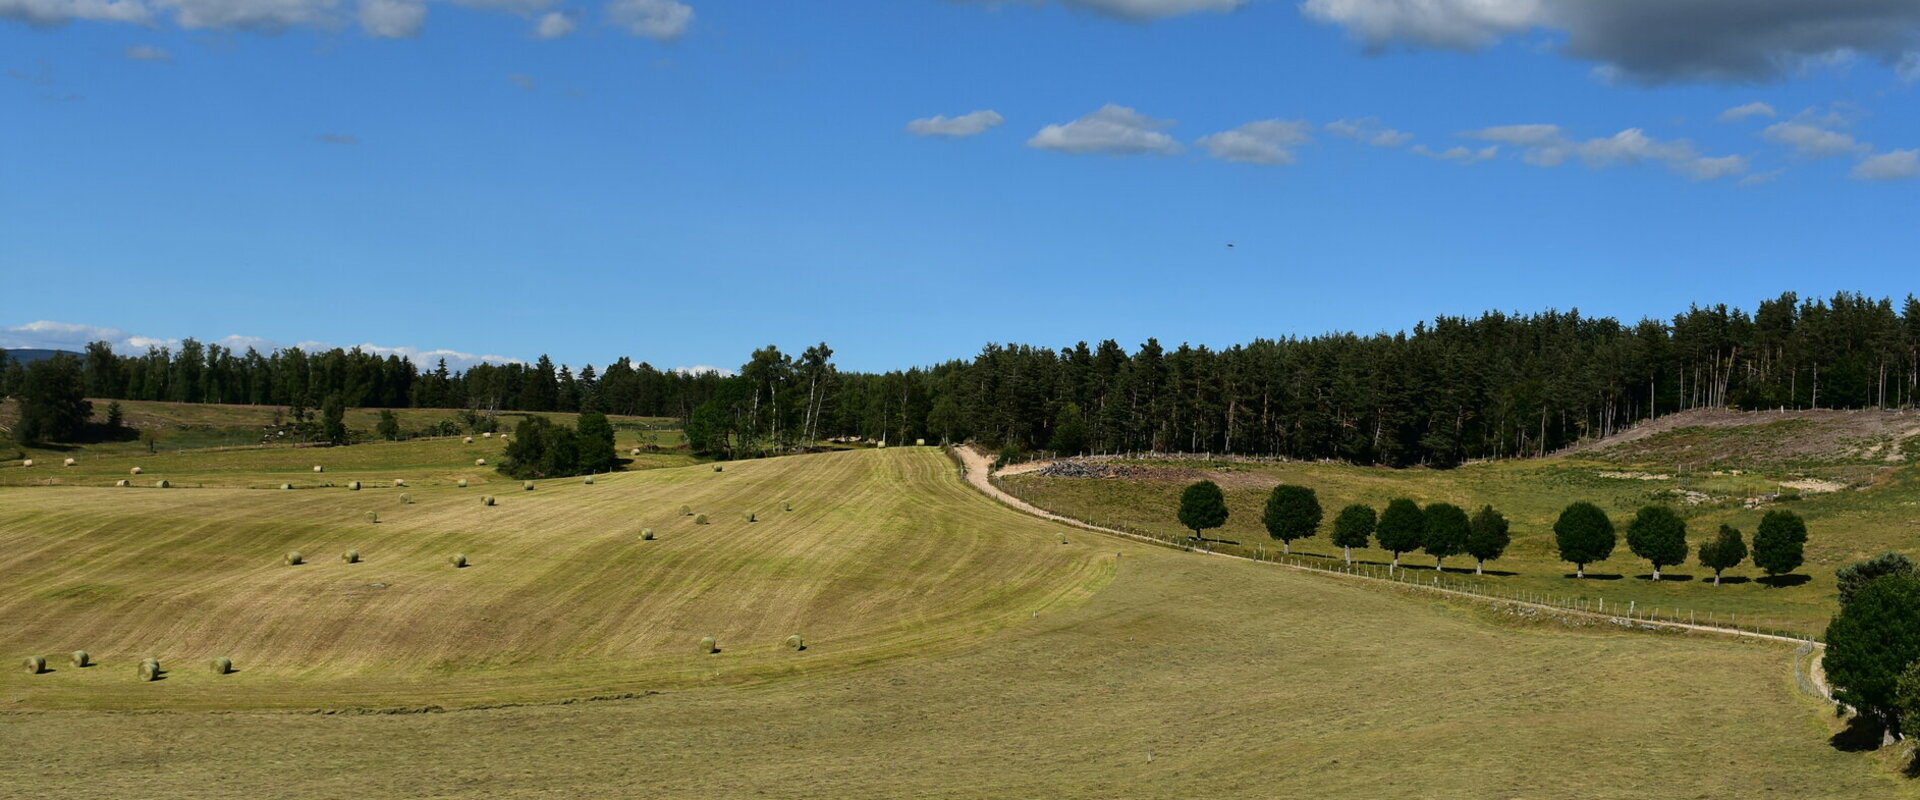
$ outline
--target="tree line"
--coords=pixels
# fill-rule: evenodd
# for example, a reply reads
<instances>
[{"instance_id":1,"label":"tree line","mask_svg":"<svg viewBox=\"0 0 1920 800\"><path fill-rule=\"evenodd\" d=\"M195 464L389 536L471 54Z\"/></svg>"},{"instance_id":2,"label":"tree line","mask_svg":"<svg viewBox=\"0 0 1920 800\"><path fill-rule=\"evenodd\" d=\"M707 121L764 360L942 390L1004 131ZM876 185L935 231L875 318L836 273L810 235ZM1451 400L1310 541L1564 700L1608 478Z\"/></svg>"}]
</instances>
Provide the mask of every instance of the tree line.
<instances>
[{"instance_id":1,"label":"tree line","mask_svg":"<svg viewBox=\"0 0 1920 800\"><path fill-rule=\"evenodd\" d=\"M1698 408L1913 408L1920 399L1920 300L1871 299L1851 292L1807 300L1788 292L1747 311L1718 304L1632 324L1572 311L1437 318L1405 332L1263 339L1218 350L1185 344L1169 349L1152 338L1129 352L1113 340L1060 347L989 343L974 358L881 373L842 372L825 342L794 356L771 346L755 351L735 375L664 370L626 359L576 371L543 355L534 362L420 370L406 358L337 349L312 354L295 347L264 355L195 342L121 357L105 343L91 344L82 360L85 394L95 398L272 404L311 408L337 393L348 406L462 408L484 411L594 411L679 418L697 450L727 457L786 452L831 437L856 436L897 442L973 440L992 447L1063 452L1188 451L1351 461L1368 464L1445 466L1473 459L1538 455L1669 413ZM0 391L16 395L26 378L18 363L0 365Z\"/></svg>"}]
</instances>

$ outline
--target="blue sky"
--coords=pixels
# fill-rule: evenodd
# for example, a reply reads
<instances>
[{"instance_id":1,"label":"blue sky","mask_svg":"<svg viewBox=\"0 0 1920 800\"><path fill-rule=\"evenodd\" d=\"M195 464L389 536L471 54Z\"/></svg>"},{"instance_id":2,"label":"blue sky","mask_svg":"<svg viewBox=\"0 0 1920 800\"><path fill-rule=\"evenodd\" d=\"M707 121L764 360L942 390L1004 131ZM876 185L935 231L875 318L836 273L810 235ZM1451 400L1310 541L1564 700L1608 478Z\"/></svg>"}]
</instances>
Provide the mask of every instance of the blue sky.
<instances>
[{"instance_id":1,"label":"blue sky","mask_svg":"<svg viewBox=\"0 0 1920 800\"><path fill-rule=\"evenodd\" d=\"M638 0L468 0L0 0L0 346L49 345L105 335L129 347L188 336L276 344L319 342L602 364L624 354L663 366L736 365L756 346L831 342L843 367L878 370L968 356L989 340L1061 346L1083 339L1226 345L1258 337L1403 328L1434 315L1569 307L1628 318L1675 313L1690 302L1751 304L1781 291L1914 293L1920 208L1920 10L1877 1L1701 0L1682 13L1653 0L1582 5L1573 0L1078 0L1074 2Z\"/></svg>"}]
</instances>

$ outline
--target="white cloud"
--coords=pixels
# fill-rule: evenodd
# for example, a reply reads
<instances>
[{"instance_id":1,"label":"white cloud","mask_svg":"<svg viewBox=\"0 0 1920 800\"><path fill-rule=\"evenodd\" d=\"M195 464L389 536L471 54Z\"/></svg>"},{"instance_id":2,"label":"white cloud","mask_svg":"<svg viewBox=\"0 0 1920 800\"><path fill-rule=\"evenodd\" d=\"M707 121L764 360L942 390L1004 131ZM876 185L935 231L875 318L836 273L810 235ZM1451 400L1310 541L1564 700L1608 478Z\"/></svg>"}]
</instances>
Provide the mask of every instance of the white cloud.
<instances>
[{"instance_id":1,"label":"white cloud","mask_svg":"<svg viewBox=\"0 0 1920 800\"><path fill-rule=\"evenodd\" d=\"M1547 124L1524 124L1520 125L1497 126L1482 129L1464 134L1470 137L1524 147L1540 146L1564 141L1564 133L1560 126Z\"/></svg>"},{"instance_id":2,"label":"white cloud","mask_svg":"<svg viewBox=\"0 0 1920 800\"><path fill-rule=\"evenodd\" d=\"M576 28L576 24L572 17L565 13L559 12L549 12L540 17L535 26L534 35L538 38L544 40L551 40L564 37L572 33Z\"/></svg>"},{"instance_id":3,"label":"white cloud","mask_svg":"<svg viewBox=\"0 0 1920 800\"><path fill-rule=\"evenodd\" d=\"M164 49L156 46L144 45L130 45L124 49L124 53L127 58L135 60L158 62L166 62L171 61L171 54Z\"/></svg>"},{"instance_id":4,"label":"white cloud","mask_svg":"<svg viewBox=\"0 0 1920 800\"><path fill-rule=\"evenodd\" d=\"M1378 50L1397 42L1437 48L1462 50L1483 47L1507 35L1533 27L1542 21L1542 3L1537 0L1305 0L1300 6L1302 12L1311 18L1339 25L1371 49Z\"/></svg>"},{"instance_id":5,"label":"white cloud","mask_svg":"<svg viewBox=\"0 0 1920 800\"><path fill-rule=\"evenodd\" d=\"M673 0L612 0L605 5L605 12L609 21L635 35L649 38L659 41L673 41L683 36L691 26L695 16L691 7Z\"/></svg>"},{"instance_id":6,"label":"white cloud","mask_svg":"<svg viewBox=\"0 0 1920 800\"><path fill-rule=\"evenodd\" d=\"M1523 147L1522 160L1534 166L1556 167L1575 157L1593 169L1652 161L1666 164L1671 169L1696 180L1711 180L1745 173L1749 165L1746 158L1739 156L1702 157L1688 140L1661 140L1647 135L1643 129L1629 128L1609 137L1578 140L1571 138L1559 125L1529 124L1496 127L1467 132L1463 136Z\"/></svg>"},{"instance_id":7,"label":"white cloud","mask_svg":"<svg viewBox=\"0 0 1920 800\"><path fill-rule=\"evenodd\" d=\"M11 19L42 27L61 25L73 20L82 20L139 24L146 24L152 19L152 13L142 0L0 0L0 19Z\"/></svg>"},{"instance_id":8,"label":"white cloud","mask_svg":"<svg viewBox=\"0 0 1920 800\"><path fill-rule=\"evenodd\" d=\"M1920 178L1920 149L1892 151L1871 156L1859 162L1850 172L1851 177L1858 180L1893 181Z\"/></svg>"},{"instance_id":9,"label":"white cloud","mask_svg":"<svg viewBox=\"0 0 1920 800\"><path fill-rule=\"evenodd\" d=\"M905 126L908 131L917 135L959 138L975 136L1000 125L1005 121L1001 114L991 110L979 110L955 117L940 115L912 120Z\"/></svg>"},{"instance_id":10,"label":"white cloud","mask_svg":"<svg viewBox=\"0 0 1920 800\"><path fill-rule=\"evenodd\" d=\"M1674 162L1675 169L1695 180L1706 181L1743 175L1748 171L1750 164L1745 156L1732 155L1720 157L1698 157Z\"/></svg>"},{"instance_id":11,"label":"white cloud","mask_svg":"<svg viewBox=\"0 0 1920 800\"><path fill-rule=\"evenodd\" d=\"M1373 146L1391 148L1403 146L1414 139L1413 134L1382 127L1378 118L1368 117L1359 119L1341 119L1324 126L1327 131L1343 137L1367 142Z\"/></svg>"},{"instance_id":12,"label":"white cloud","mask_svg":"<svg viewBox=\"0 0 1920 800\"><path fill-rule=\"evenodd\" d=\"M1030 147L1074 154L1102 153L1119 156L1144 155L1169 155L1181 152L1182 146L1163 130L1176 125L1174 121L1148 117L1129 107L1109 104L1094 112L1071 122L1046 126L1027 142Z\"/></svg>"},{"instance_id":13,"label":"white cloud","mask_svg":"<svg viewBox=\"0 0 1920 800\"><path fill-rule=\"evenodd\" d=\"M155 0L160 6L172 8L174 23L184 29L224 29L276 34L297 26L310 26L329 30L339 27L338 0Z\"/></svg>"},{"instance_id":14,"label":"white cloud","mask_svg":"<svg viewBox=\"0 0 1920 800\"><path fill-rule=\"evenodd\" d=\"M1740 186L1756 186L1774 182L1786 172L1783 168L1770 171L1750 174L1745 176L1738 182Z\"/></svg>"},{"instance_id":15,"label":"white cloud","mask_svg":"<svg viewBox=\"0 0 1920 800\"><path fill-rule=\"evenodd\" d=\"M1227 161L1268 165L1285 165L1295 163L1297 159L1294 148L1311 141L1311 124L1302 121L1264 120L1245 124L1235 129L1202 137L1196 143L1208 151L1212 157Z\"/></svg>"},{"instance_id":16,"label":"white cloud","mask_svg":"<svg viewBox=\"0 0 1920 800\"><path fill-rule=\"evenodd\" d=\"M1247 4L1247 0L1027 0L1036 5L1055 2L1065 7L1132 21L1148 21L1205 12L1229 13ZM997 3L1002 0L971 0L975 2Z\"/></svg>"},{"instance_id":17,"label":"white cloud","mask_svg":"<svg viewBox=\"0 0 1920 800\"><path fill-rule=\"evenodd\" d=\"M1914 50L1904 54L1897 64L1895 70L1898 77L1903 81L1912 82L1920 81L1920 50Z\"/></svg>"},{"instance_id":18,"label":"white cloud","mask_svg":"<svg viewBox=\"0 0 1920 800\"><path fill-rule=\"evenodd\" d=\"M1434 159L1450 161L1463 165L1469 165L1493 159L1499 154L1499 145L1490 145L1476 150L1461 146L1456 146L1443 151L1436 151L1422 144L1411 147L1408 152Z\"/></svg>"},{"instance_id":19,"label":"white cloud","mask_svg":"<svg viewBox=\"0 0 1920 800\"><path fill-rule=\"evenodd\" d=\"M1757 101L1727 109L1718 115L1718 119L1723 122L1735 122L1758 116L1769 118L1777 117L1777 113L1773 107L1766 103Z\"/></svg>"},{"instance_id":20,"label":"white cloud","mask_svg":"<svg viewBox=\"0 0 1920 800\"><path fill-rule=\"evenodd\" d=\"M80 352L93 341L109 342L115 351L124 355L143 355L151 346L177 350L183 339L135 335L116 328L67 323L42 320L19 326L0 328L0 347L58 349ZM520 359L490 354L476 354L448 349L425 349L409 346L392 347L364 343L357 346L361 351L382 356L395 355L411 359L418 368L432 368L439 359L445 358L453 368L463 369L479 363L527 363ZM286 349L289 345L261 337L238 335L230 335L208 341L242 354L250 347L264 353ZM316 341L305 341L290 346L313 352L333 349L335 345Z\"/></svg>"},{"instance_id":21,"label":"white cloud","mask_svg":"<svg viewBox=\"0 0 1920 800\"><path fill-rule=\"evenodd\" d=\"M528 91L534 91L537 87L537 83L535 79L528 75L515 73L508 76L508 80L513 84L519 88Z\"/></svg>"},{"instance_id":22,"label":"white cloud","mask_svg":"<svg viewBox=\"0 0 1920 800\"><path fill-rule=\"evenodd\" d=\"M422 28L426 15L425 3L408 0L361 0L358 20L362 29L372 36L380 38L410 38L416 36Z\"/></svg>"},{"instance_id":23,"label":"white cloud","mask_svg":"<svg viewBox=\"0 0 1920 800\"><path fill-rule=\"evenodd\" d=\"M1832 130L1819 124L1797 120L1772 124L1762 131L1762 137L1773 143L1791 146L1799 157L1810 159L1818 159L1852 154L1860 155L1870 151L1871 147L1859 142L1852 135Z\"/></svg>"},{"instance_id":24,"label":"white cloud","mask_svg":"<svg viewBox=\"0 0 1920 800\"><path fill-rule=\"evenodd\" d=\"M711 373L730 378L736 374L734 370L710 365L677 366L672 368L668 372L686 375L699 375Z\"/></svg>"}]
</instances>

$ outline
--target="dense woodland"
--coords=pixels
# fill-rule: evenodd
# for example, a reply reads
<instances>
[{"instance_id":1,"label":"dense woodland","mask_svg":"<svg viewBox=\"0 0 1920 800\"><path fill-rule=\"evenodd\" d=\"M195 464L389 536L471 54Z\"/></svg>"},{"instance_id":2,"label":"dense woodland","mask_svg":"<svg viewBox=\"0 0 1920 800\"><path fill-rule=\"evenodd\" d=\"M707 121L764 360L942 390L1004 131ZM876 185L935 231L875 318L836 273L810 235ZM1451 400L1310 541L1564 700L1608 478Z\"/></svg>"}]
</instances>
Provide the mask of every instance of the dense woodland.
<instances>
[{"instance_id":1,"label":"dense woodland","mask_svg":"<svg viewBox=\"0 0 1920 800\"><path fill-rule=\"evenodd\" d=\"M992 446L1079 452L1143 450L1237 453L1403 465L1540 454L1662 414L1696 408L1912 408L1920 394L1920 300L1870 299L1854 293L1807 301L1788 293L1748 311L1722 306L1691 308L1667 321L1647 319L1634 324L1568 312L1440 318L1402 333L1260 340L1220 350L1148 341L1129 352L1112 340L1060 348L992 343L971 360L879 374L840 372L824 343L793 357L771 346L755 352L735 376L667 371L625 360L576 372L543 356L531 364L482 365L454 373L442 362L424 373L407 360L352 351L241 353L188 340L178 348L122 357L98 342L83 357L85 392L95 398L270 404L312 408L334 393L351 406L605 412L681 418L696 449L731 456L785 451L829 437L858 436L895 441L972 439ZM26 373L15 363L0 371L0 389L20 394Z\"/></svg>"}]
</instances>

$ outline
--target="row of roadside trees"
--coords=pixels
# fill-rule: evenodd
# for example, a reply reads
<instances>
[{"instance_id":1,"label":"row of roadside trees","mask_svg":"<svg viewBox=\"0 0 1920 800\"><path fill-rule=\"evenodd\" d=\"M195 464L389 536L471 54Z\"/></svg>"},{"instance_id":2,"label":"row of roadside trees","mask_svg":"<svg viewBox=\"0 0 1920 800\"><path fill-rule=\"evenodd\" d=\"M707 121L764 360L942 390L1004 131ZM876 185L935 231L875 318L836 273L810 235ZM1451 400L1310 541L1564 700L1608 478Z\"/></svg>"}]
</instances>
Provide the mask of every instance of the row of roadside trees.
<instances>
[{"instance_id":1,"label":"row of roadside trees","mask_svg":"<svg viewBox=\"0 0 1920 800\"><path fill-rule=\"evenodd\" d=\"M1345 563L1352 564L1352 548L1376 545L1392 554L1392 567L1399 568L1401 555L1418 551L1434 558L1437 571L1449 557L1464 555L1476 560L1475 574L1484 574L1485 563L1499 559L1511 542L1511 524L1504 515L1489 505L1470 515L1463 508L1446 502L1422 506L1408 498L1397 498L1378 511L1364 503L1345 506L1334 519L1330 535L1333 544L1342 548ZM1686 521L1669 507L1652 505L1640 509L1625 530L1629 550L1652 565L1652 580L1661 580L1663 568L1684 564L1690 552L1696 552L1700 565L1713 570L1717 586L1724 570L1740 565L1749 557L1774 580L1801 567L1807 530L1803 519L1789 511L1773 510L1762 519L1750 552L1741 531L1725 524L1695 551L1688 546ZM1569 504L1553 526L1559 558L1575 565L1575 578L1586 578L1585 566L1609 559L1619 543L1615 525L1603 510L1590 502ZM1325 515L1312 487L1284 484L1275 487L1268 496L1262 518L1264 529L1291 554L1291 543L1318 535ZM1230 514L1221 488L1212 481L1198 481L1183 490L1177 517L1196 539L1205 540L1204 532L1224 526Z\"/></svg>"}]
</instances>

